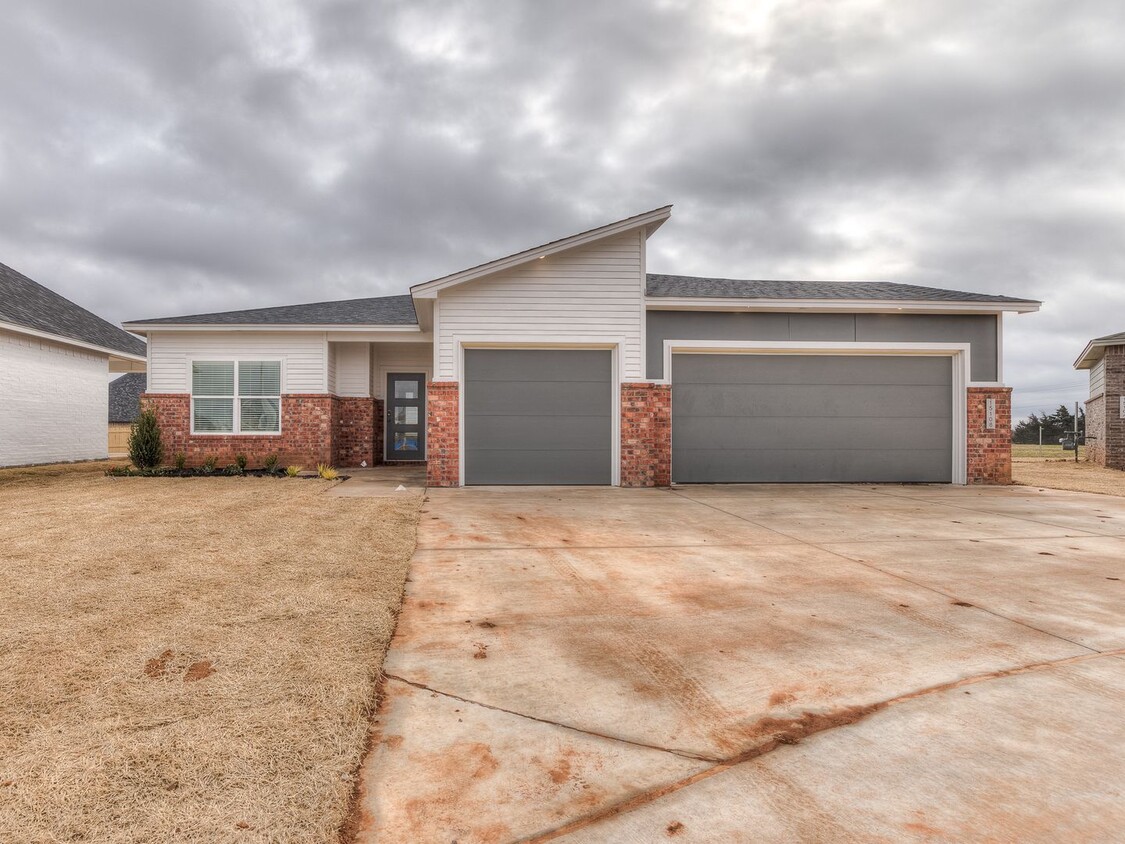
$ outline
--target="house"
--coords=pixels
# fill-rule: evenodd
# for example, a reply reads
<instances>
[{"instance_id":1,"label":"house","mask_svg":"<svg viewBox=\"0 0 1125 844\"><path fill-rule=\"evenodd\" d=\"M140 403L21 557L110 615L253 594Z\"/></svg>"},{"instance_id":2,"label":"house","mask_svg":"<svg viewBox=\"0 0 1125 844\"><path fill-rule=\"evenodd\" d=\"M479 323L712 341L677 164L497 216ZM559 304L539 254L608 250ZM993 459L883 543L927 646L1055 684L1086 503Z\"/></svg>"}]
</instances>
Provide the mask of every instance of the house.
<instances>
[{"instance_id":1,"label":"house","mask_svg":"<svg viewBox=\"0 0 1125 844\"><path fill-rule=\"evenodd\" d=\"M0 263L0 466L7 466L107 458L106 420L108 408L107 383L109 373L144 370L146 355L144 342L7 266Z\"/></svg>"},{"instance_id":2,"label":"house","mask_svg":"<svg viewBox=\"0 0 1125 844\"><path fill-rule=\"evenodd\" d=\"M425 461L430 484L609 484L649 486L681 482L881 482L1003 483L1010 481L1010 389L1003 385L1003 315L1038 311L1039 301L880 282L860 283L749 281L646 273L646 242L671 215L670 205L413 286L406 295L142 320L126 325L149 339L149 402L156 408L168 448L196 463L213 454L223 464L237 451L256 459L275 452L285 461L353 466L388 461Z\"/></svg>"},{"instance_id":3,"label":"house","mask_svg":"<svg viewBox=\"0 0 1125 844\"><path fill-rule=\"evenodd\" d=\"M108 447L110 457L120 457L128 454L128 442L132 426L140 414L140 399L146 388L147 376L142 372L128 373L110 381L108 389L109 408L108 419Z\"/></svg>"},{"instance_id":4,"label":"house","mask_svg":"<svg viewBox=\"0 0 1125 844\"><path fill-rule=\"evenodd\" d=\"M1125 331L1091 340L1074 364L1074 368L1089 370L1090 396L1086 403L1086 458L1105 467L1125 470Z\"/></svg>"}]
</instances>

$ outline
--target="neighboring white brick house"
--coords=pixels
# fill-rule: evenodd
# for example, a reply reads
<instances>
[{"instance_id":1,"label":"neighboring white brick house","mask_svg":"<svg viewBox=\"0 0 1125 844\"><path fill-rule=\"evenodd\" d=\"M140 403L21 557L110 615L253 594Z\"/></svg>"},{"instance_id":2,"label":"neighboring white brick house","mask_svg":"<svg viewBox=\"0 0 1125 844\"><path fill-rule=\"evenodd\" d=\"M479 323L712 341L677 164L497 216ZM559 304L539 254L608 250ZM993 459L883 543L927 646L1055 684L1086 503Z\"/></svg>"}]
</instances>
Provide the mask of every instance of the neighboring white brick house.
<instances>
[{"instance_id":1,"label":"neighboring white brick house","mask_svg":"<svg viewBox=\"0 0 1125 844\"><path fill-rule=\"evenodd\" d=\"M107 458L108 373L145 370L145 346L140 340L0 263L0 466L10 466Z\"/></svg>"}]
</instances>

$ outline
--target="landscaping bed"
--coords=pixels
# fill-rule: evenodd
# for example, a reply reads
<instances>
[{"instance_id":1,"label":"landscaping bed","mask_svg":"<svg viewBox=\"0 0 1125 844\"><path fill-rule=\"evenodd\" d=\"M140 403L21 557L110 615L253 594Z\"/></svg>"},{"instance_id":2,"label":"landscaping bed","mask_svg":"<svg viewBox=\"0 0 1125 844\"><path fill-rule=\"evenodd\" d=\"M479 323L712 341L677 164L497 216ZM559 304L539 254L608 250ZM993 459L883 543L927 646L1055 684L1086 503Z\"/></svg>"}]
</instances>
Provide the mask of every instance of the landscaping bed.
<instances>
[{"instance_id":1,"label":"landscaping bed","mask_svg":"<svg viewBox=\"0 0 1125 844\"><path fill-rule=\"evenodd\" d=\"M0 545L5 551L0 592L0 841L199 842L252 841L335 842L348 809L356 771L367 739L376 683L397 615L417 524L420 494L389 498L342 498L324 494L334 485L325 481L286 485L264 478L200 478L189 485L164 476L133 484L106 477L104 464L0 471Z\"/></svg>"}]
</instances>

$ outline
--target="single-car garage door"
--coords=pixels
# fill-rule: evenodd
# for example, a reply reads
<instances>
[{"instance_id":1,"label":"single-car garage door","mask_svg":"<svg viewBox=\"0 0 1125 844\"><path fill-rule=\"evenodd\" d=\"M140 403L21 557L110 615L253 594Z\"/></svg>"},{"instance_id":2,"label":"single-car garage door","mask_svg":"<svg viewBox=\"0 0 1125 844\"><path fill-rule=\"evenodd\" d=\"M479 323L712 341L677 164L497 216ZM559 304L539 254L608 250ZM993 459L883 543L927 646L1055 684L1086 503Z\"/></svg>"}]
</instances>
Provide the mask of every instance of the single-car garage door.
<instances>
[{"instance_id":1,"label":"single-car garage door","mask_svg":"<svg viewBox=\"0 0 1125 844\"><path fill-rule=\"evenodd\" d=\"M672 479L679 483L736 482L951 482L952 473L952 365L949 357L786 355L758 354L675 354L672 367Z\"/></svg>"},{"instance_id":2,"label":"single-car garage door","mask_svg":"<svg viewBox=\"0 0 1125 844\"><path fill-rule=\"evenodd\" d=\"M611 351L589 350L467 349L464 354L464 414L465 480L467 484L608 484L612 482L613 383Z\"/></svg>"}]
</instances>

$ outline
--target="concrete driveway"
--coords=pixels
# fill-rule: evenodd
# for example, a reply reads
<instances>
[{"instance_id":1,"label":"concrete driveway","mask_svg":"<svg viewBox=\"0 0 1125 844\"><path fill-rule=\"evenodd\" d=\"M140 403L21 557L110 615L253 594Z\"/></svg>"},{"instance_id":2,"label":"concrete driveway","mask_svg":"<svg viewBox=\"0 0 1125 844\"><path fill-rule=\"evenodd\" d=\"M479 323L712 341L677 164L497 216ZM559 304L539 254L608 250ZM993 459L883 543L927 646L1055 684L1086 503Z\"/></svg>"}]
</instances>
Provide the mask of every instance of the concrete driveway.
<instances>
[{"instance_id":1,"label":"concrete driveway","mask_svg":"<svg viewBox=\"0 0 1125 844\"><path fill-rule=\"evenodd\" d=\"M402 615L385 666L384 696L361 782L362 842L435 842L870 841L875 840L1118 841L1125 821L1125 498L1031 489L931 486L706 486L659 490L521 488L429 491Z\"/></svg>"}]
</instances>

